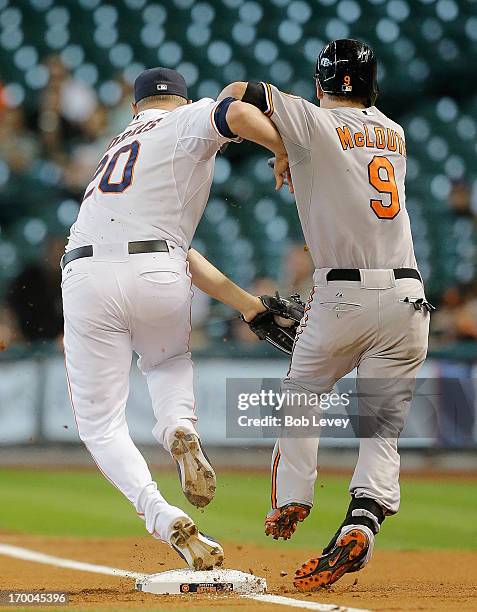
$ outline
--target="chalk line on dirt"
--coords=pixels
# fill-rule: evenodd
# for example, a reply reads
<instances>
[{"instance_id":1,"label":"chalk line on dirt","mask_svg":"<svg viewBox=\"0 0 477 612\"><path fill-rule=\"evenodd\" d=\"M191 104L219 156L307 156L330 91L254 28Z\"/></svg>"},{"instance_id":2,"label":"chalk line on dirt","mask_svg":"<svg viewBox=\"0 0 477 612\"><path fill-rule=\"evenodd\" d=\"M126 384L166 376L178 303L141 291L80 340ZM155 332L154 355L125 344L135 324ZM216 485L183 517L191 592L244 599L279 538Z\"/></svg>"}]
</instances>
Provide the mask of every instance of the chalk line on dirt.
<instances>
[{"instance_id":1,"label":"chalk line on dirt","mask_svg":"<svg viewBox=\"0 0 477 612\"><path fill-rule=\"evenodd\" d=\"M4 544L0 544L0 554L14 558L76 570L121 577L128 577L133 579L146 577L148 575L143 573L130 572L125 570L99 565L67 559L49 555L24 548Z\"/></svg>"},{"instance_id":2,"label":"chalk line on dirt","mask_svg":"<svg viewBox=\"0 0 477 612\"><path fill-rule=\"evenodd\" d=\"M367 610L348 607L335 604L324 604L317 602L307 601L269 594L259 594L257 595L244 595L243 597L255 600L260 602L281 605L322 612L370 612Z\"/></svg>"},{"instance_id":3,"label":"chalk line on dirt","mask_svg":"<svg viewBox=\"0 0 477 612\"><path fill-rule=\"evenodd\" d=\"M35 562L74 570L134 579L147 577L148 574L135 572L63 558L50 555L24 548L0 543L0 555L6 556L27 561ZM330 604L322 604L317 602L307 601L269 594L244 595L243 597L259 602L276 604L321 612L369 612L366 610Z\"/></svg>"}]
</instances>

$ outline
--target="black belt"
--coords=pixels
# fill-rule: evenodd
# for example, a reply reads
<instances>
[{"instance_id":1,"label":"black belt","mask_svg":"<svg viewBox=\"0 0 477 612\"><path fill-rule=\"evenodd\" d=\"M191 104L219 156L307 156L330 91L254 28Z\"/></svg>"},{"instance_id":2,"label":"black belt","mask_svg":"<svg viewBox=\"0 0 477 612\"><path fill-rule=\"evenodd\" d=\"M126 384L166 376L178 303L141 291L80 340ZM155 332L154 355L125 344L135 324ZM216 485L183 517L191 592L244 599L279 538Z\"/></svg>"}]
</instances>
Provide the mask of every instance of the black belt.
<instances>
[{"instance_id":1,"label":"black belt","mask_svg":"<svg viewBox=\"0 0 477 612\"><path fill-rule=\"evenodd\" d=\"M361 281L361 273L359 269L331 269L326 276L327 281ZM409 268L399 268L393 270L395 279L413 278L422 282L421 276L417 270Z\"/></svg>"},{"instance_id":2,"label":"black belt","mask_svg":"<svg viewBox=\"0 0 477 612\"><path fill-rule=\"evenodd\" d=\"M156 252L169 252L169 248L167 242L164 240L150 240L146 241L136 241L128 243L128 254L136 254ZM69 263L79 258L92 257L93 255L93 245L87 245L73 249L62 256L60 264L62 269Z\"/></svg>"}]
</instances>

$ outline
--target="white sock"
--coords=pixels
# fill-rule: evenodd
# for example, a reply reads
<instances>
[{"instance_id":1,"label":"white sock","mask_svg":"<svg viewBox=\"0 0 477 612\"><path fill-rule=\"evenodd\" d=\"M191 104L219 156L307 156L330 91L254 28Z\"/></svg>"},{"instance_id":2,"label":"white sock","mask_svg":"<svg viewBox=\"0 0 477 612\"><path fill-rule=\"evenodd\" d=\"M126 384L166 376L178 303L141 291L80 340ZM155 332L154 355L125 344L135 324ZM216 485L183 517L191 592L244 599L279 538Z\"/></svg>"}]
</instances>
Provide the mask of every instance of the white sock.
<instances>
[{"instance_id":1,"label":"white sock","mask_svg":"<svg viewBox=\"0 0 477 612\"><path fill-rule=\"evenodd\" d=\"M189 518L187 514L179 508L171 505L166 501L158 490L156 482L151 482L141 491L136 504L136 510L145 522L147 531L157 539L170 543L171 529L173 523L179 518Z\"/></svg>"},{"instance_id":2,"label":"white sock","mask_svg":"<svg viewBox=\"0 0 477 612\"><path fill-rule=\"evenodd\" d=\"M366 556L361 560L360 564L360 568L364 567L370 560L373 552L375 536L371 529L366 526L362 525L346 525L341 529L338 541L342 536L356 528L360 530L365 532L368 538L369 544Z\"/></svg>"}]
</instances>

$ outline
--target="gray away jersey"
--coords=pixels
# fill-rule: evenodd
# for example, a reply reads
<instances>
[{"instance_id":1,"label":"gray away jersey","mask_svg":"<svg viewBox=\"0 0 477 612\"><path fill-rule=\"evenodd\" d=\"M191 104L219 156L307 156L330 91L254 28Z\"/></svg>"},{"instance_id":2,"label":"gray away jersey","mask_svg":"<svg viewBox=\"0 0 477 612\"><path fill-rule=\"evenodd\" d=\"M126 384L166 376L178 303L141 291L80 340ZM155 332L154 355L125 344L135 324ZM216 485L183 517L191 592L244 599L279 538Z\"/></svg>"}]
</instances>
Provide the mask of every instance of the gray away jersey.
<instances>
[{"instance_id":1,"label":"gray away jersey","mask_svg":"<svg viewBox=\"0 0 477 612\"><path fill-rule=\"evenodd\" d=\"M268 108L266 113L278 128L288 152L298 211L306 241L316 268L351 268L374 269L407 267L416 268L409 218L405 205L406 154L403 128L388 118L374 106L366 109L350 108L322 109L301 98L285 94L269 84L264 84Z\"/></svg>"},{"instance_id":2,"label":"gray away jersey","mask_svg":"<svg viewBox=\"0 0 477 612\"><path fill-rule=\"evenodd\" d=\"M215 100L203 99L192 104L182 106L172 111L151 109L140 112L120 135L113 139L101 160L85 193L78 217L71 229L67 250L87 244L116 243L154 239L170 239L187 251L208 200L214 170L215 156L220 146L229 140L219 133L214 122Z\"/></svg>"}]
</instances>

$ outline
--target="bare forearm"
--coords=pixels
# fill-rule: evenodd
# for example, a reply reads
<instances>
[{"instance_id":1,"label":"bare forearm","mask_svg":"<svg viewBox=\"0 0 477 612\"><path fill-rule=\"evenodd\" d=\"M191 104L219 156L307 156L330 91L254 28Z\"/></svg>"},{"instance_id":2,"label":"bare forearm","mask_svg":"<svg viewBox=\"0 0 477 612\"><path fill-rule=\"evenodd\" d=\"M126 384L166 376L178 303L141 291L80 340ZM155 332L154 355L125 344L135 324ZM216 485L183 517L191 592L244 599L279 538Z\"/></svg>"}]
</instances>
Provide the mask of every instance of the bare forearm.
<instances>
[{"instance_id":1,"label":"bare forearm","mask_svg":"<svg viewBox=\"0 0 477 612\"><path fill-rule=\"evenodd\" d=\"M195 249L190 249L187 257L192 278L193 284L213 298L237 310L243 314L246 320L250 320L259 312L265 310L259 298L252 295L238 286L229 279Z\"/></svg>"},{"instance_id":2,"label":"bare forearm","mask_svg":"<svg viewBox=\"0 0 477 612\"><path fill-rule=\"evenodd\" d=\"M228 85L222 90L217 99L217 100L221 100L228 97L232 97L238 100L241 100L246 90L247 86L247 82L235 82Z\"/></svg>"},{"instance_id":3,"label":"bare forearm","mask_svg":"<svg viewBox=\"0 0 477 612\"><path fill-rule=\"evenodd\" d=\"M236 101L231 104L227 112L227 122L232 132L244 139L252 141L270 150L278 156L286 156L286 151L283 142L275 126L259 109L252 105L241 101Z\"/></svg>"}]
</instances>

